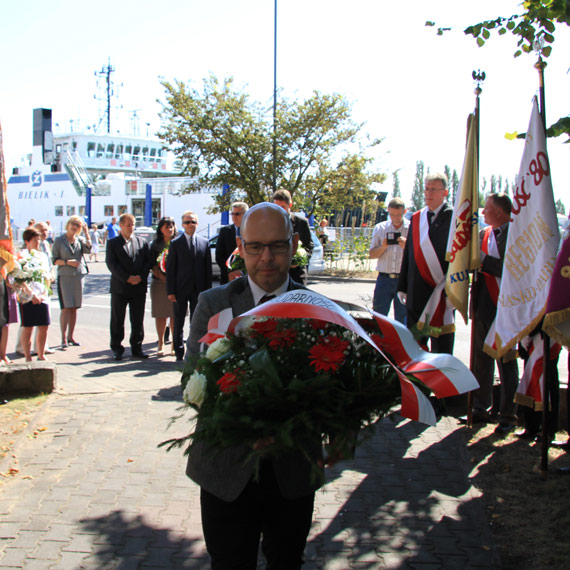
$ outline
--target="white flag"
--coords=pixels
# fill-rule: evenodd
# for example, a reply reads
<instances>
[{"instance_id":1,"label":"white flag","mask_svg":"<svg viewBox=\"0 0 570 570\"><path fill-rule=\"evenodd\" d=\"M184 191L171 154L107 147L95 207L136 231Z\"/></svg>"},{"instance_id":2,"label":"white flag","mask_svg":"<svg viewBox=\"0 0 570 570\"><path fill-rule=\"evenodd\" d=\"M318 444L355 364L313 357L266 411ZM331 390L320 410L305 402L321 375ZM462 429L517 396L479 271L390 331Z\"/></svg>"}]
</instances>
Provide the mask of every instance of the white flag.
<instances>
[{"instance_id":1,"label":"white flag","mask_svg":"<svg viewBox=\"0 0 570 570\"><path fill-rule=\"evenodd\" d=\"M544 314L559 241L559 233L551 180L550 168L546 148L546 136L535 97L525 143L524 151L514 194L512 214L506 247L495 325L495 338L486 338L486 351L500 357L537 326Z\"/></svg>"}]
</instances>

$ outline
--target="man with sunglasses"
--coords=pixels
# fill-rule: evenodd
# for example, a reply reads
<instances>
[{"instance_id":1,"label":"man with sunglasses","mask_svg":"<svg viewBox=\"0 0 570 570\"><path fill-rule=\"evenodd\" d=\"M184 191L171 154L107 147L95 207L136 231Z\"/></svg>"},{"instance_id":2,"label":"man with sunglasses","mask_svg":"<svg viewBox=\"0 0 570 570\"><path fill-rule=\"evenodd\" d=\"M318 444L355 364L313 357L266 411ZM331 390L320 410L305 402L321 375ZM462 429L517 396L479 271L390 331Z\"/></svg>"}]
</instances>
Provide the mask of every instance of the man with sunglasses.
<instances>
[{"instance_id":1,"label":"man with sunglasses","mask_svg":"<svg viewBox=\"0 0 570 570\"><path fill-rule=\"evenodd\" d=\"M242 272L229 272L228 268L226 264L228 259L236 249L236 238L239 234L239 230L243 218L249 207L245 202L233 202L231 209L231 214L232 224L222 227L220 230L216 244L216 250L215 255L217 264L220 268L220 284L226 284L229 280L240 276Z\"/></svg>"},{"instance_id":2,"label":"man with sunglasses","mask_svg":"<svg viewBox=\"0 0 570 570\"><path fill-rule=\"evenodd\" d=\"M213 449L202 442L194 442L190 448L187 475L201 486L202 525L207 548L212 560L212 567L218 569L241 568L256 568L260 536L268 568L294 570L301 567L306 540L311 524L315 491L319 486L312 477L309 461L301 454L293 453L286 456L269 458L262 462L258 480L254 480L254 464L247 460L249 451L247 446ZM284 209L272 203L261 203L250 208L242 221L241 234L237 239L238 248L247 268L247 275L201 294L192 321L189 343L190 353L199 353L201 349L199 341L207 331L209 319L224 309L231 308L234 317L273 297L289 290L306 288L290 279L289 270L299 239L298 234L294 233L290 217ZM314 456L322 458L320 442L316 442Z\"/></svg>"},{"instance_id":3,"label":"man with sunglasses","mask_svg":"<svg viewBox=\"0 0 570 570\"><path fill-rule=\"evenodd\" d=\"M177 361L182 361L184 357L184 343L183 334L187 311L190 306L190 318L195 310L200 292L211 288L212 282L211 256L208 240L203 237L195 235L198 224L198 217L193 211L187 211L182 216L182 224L184 231L180 236L170 242L166 265L166 286L168 297L174 304L174 329L172 335L172 340Z\"/></svg>"}]
</instances>

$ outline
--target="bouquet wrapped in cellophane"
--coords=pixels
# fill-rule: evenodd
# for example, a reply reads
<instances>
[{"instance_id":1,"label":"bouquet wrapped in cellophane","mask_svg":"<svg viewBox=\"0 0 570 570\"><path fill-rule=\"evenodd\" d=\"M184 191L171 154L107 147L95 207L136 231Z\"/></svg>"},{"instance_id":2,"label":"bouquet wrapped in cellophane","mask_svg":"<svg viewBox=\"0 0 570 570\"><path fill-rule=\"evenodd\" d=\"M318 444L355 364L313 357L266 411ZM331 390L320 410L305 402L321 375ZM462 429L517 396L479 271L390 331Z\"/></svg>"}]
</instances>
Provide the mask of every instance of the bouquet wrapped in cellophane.
<instances>
[{"instance_id":1,"label":"bouquet wrapped in cellophane","mask_svg":"<svg viewBox=\"0 0 570 570\"><path fill-rule=\"evenodd\" d=\"M258 459L267 454L277 455L296 448L308 454L303 442L328 438L329 454L339 458L354 444L356 435L393 411L398 404L404 403L407 410L401 413L429 423L435 423L433 409L424 395L432 391L441 393L440 386L434 388L433 375L436 371L428 353L421 351L407 330L398 323L377 315L362 322L366 330L335 303L313 292L303 290L288 292L232 320L227 330L221 330L218 324L227 319L223 312L211 319L210 331L203 340L211 343L207 350L186 363L182 377L183 396L186 408L196 411L197 425L187 436L163 442L170 448L199 440L207 441L214 449L246 444L251 448L251 456ZM396 365L393 357L382 350L382 344L391 348L402 367ZM459 372L472 374L451 355L444 355L465 368ZM421 365L416 349L428 358ZM433 377L426 383L419 378L426 373ZM413 376L406 371L406 367L416 367Z\"/></svg>"},{"instance_id":2,"label":"bouquet wrapped in cellophane","mask_svg":"<svg viewBox=\"0 0 570 570\"><path fill-rule=\"evenodd\" d=\"M17 297L19 302L24 303L29 302L33 296L40 297L46 299L51 295L51 283L53 275L46 255L36 250L23 249L15 261L15 266L7 276L8 283L16 291Z\"/></svg>"}]
</instances>

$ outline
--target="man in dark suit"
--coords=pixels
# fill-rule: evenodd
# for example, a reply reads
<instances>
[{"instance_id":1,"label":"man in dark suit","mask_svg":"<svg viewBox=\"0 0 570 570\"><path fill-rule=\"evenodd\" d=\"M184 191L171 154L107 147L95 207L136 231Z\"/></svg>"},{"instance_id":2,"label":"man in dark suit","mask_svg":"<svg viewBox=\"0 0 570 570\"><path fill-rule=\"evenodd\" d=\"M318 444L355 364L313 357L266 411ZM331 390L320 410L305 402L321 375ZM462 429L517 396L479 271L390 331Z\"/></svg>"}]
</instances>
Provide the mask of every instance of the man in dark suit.
<instances>
[{"instance_id":1,"label":"man in dark suit","mask_svg":"<svg viewBox=\"0 0 570 570\"><path fill-rule=\"evenodd\" d=\"M256 568L260 536L263 535L262 548L268 563L267 568L293 570L301 568L306 540L311 524L315 489L321 486L312 479L309 461L300 452L262 461L258 480L254 480L254 464L247 459L249 450L245 445L215 450L203 442L194 442L190 448L187 475L201 486L202 524L207 548L212 560L212 567L221 570L232 568ZM236 316L252 308L269 296L304 287L292 281L288 273L292 257L297 247L298 235L294 234L290 218L281 208L269 203L260 203L248 210L242 223L241 236L237 238L239 251L245 262L247 275L201 294L192 322L189 344L190 353L200 353L199 339L206 333L210 317L227 308ZM322 458L321 442L315 442L314 457Z\"/></svg>"},{"instance_id":2,"label":"man in dark suit","mask_svg":"<svg viewBox=\"0 0 570 570\"><path fill-rule=\"evenodd\" d=\"M448 194L446 174L435 173L426 175L424 192L426 206L421 210L414 213L408 232L398 284L398 298L407 308L407 325L409 329L425 318L424 311L429 303L435 305L428 317L433 318L435 314L440 314L444 323L437 326L441 331L440 336L427 336L420 340L426 344L429 337L431 341L431 352L453 354L454 336L453 312L447 305L447 300L442 290L442 297L437 299L432 297L436 288L441 286L441 279L445 280L448 264L445 258L453 210L445 200Z\"/></svg>"},{"instance_id":3,"label":"man in dark suit","mask_svg":"<svg viewBox=\"0 0 570 570\"><path fill-rule=\"evenodd\" d=\"M187 311L190 306L190 318L196 307L200 292L212 287L212 278L211 255L208 240L200 236L195 235L198 224L198 217L194 212L186 211L182 217L183 233L170 244L166 265L166 286L168 297L174 304L174 327L172 339L177 361L183 360L184 354L184 343L183 334Z\"/></svg>"},{"instance_id":4,"label":"man in dark suit","mask_svg":"<svg viewBox=\"0 0 570 570\"><path fill-rule=\"evenodd\" d=\"M119 235L107 241L106 250L106 263L111 275L110 288L111 296L110 347L116 360L122 360L124 349L122 343L124 336L124 323L127 305L129 309L129 315L131 327L130 342L132 356L136 358L147 358L142 349L142 343L144 336L144 330L143 326L148 274L152 263L149 246L147 242L133 233L135 225L135 217L129 214L121 214L119 222Z\"/></svg>"},{"instance_id":5,"label":"man in dark suit","mask_svg":"<svg viewBox=\"0 0 570 570\"><path fill-rule=\"evenodd\" d=\"M231 209L232 225L221 227L216 244L216 253L215 251L216 262L220 269L220 284L225 284L231 279L241 276L241 272L237 271L230 273L226 264L228 259L236 249L236 238L239 234L239 230L242 219L248 209L248 205L244 202L234 202Z\"/></svg>"},{"instance_id":6,"label":"man in dark suit","mask_svg":"<svg viewBox=\"0 0 570 570\"><path fill-rule=\"evenodd\" d=\"M308 263L312 254L314 247L309 225L307 219L291 212L293 204L291 195L288 190L278 189L272 196L273 203L283 208L290 216L293 227L293 231L299 235L299 240L301 245L307 254L308 260L306 266L292 266L289 271L289 274L293 280L306 285L307 281Z\"/></svg>"},{"instance_id":7,"label":"man in dark suit","mask_svg":"<svg viewBox=\"0 0 570 570\"><path fill-rule=\"evenodd\" d=\"M495 318L497 310L497 303L511 214L512 202L508 195L501 193L488 195L483 212L484 220L489 226L480 232L481 255L481 267L477 279L473 284L472 298L475 307L473 350L473 373L481 386L473 394L473 422L488 421L493 402L494 359L484 351L484 342ZM516 426L516 406L514 398L519 379L518 366L515 353L511 351L496 361L500 377L500 402L496 406L499 417L499 424L496 429L497 433L507 432Z\"/></svg>"}]
</instances>

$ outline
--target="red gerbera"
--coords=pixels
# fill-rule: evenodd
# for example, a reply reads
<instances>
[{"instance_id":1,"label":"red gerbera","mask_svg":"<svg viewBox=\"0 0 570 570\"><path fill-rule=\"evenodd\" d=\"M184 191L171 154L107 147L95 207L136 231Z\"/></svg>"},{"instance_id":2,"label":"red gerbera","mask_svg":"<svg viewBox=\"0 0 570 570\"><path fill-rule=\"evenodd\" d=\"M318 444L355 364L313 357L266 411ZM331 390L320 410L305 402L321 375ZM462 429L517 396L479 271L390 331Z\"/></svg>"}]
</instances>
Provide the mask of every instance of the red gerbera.
<instances>
[{"instance_id":1,"label":"red gerbera","mask_svg":"<svg viewBox=\"0 0 570 570\"><path fill-rule=\"evenodd\" d=\"M236 372L231 373L229 372L224 374L216 383L219 387L221 392L225 394L235 393L241 384L239 370L234 371Z\"/></svg>"},{"instance_id":2,"label":"red gerbera","mask_svg":"<svg viewBox=\"0 0 570 570\"><path fill-rule=\"evenodd\" d=\"M296 331L292 329L286 329L281 331L275 331L270 335L271 337L269 344L270 347L275 349L280 348L286 348L293 345L297 335Z\"/></svg>"},{"instance_id":3,"label":"red gerbera","mask_svg":"<svg viewBox=\"0 0 570 570\"><path fill-rule=\"evenodd\" d=\"M335 336L327 337L324 342L314 345L309 351L309 355L311 359L310 364L314 367L316 372L324 371L326 372L331 371L335 372L344 363L345 357L344 351L348 348L350 342L341 339Z\"/></svg>"}]
</instances>

